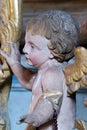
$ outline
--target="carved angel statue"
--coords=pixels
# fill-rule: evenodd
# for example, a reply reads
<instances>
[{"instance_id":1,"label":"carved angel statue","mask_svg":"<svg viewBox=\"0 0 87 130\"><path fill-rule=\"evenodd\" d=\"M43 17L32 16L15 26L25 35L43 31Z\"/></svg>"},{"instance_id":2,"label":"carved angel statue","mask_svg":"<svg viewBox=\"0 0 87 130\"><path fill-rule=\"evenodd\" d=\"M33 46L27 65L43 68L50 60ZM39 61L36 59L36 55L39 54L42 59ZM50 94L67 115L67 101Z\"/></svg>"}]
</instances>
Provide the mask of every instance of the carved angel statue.
<instances>
[{"instance_id":1,"label":"carved angel statue","mask_svg":"<svg viewBox=\"0 0 87 130\"><path fill-rule=\"evenodd\" d=\"M0 0L0 49L5 51L8 55L10 54L10 50L9 43L12 42L16 43L20 41L19 40L21 33L21 25L22 17L21 13L22 7L22 0ZM0 55L0 68L1 66L0 73L0 130L10 130L8 114L7 110L8 98L11 85L11 78L12 74L10 69L5 59Z\"/></svg>"},{"instance_id":2,"label":"carved angel statue","mask_svg":"<svg viewBox=\"0 0 87 130\"><path fill-rule=\"evenodd\" d=\"M14 66L12 67L13 62L10 62L14 59L17 59L17 55L14 53L15 48L13 47L11 43L11 54L13 53L13 55L8 55L3 51L0 51L0 55L1 53L6 59L13 72L16 76L23 87L32 91L32 98L30 106L29 113L21 118L20 118L18 122L19 124L24 122L29 124L25 130L29 130L34 128L41 130L46 130L50 129L55 130L62 130L69 130L73 128L74 126L75 115L74 112L74 104L73 99L67 97L67 88L64 75L62 62L69 59L73 57L73 54L74 50L78 43L78 28L76 22L74 24L74 20L70 15L63 11L55 10L50 10L52 11L45 12L34 18L30 20L27 26L26 30L25 41L25 45L23 49L23 51L25 55L27 64L38 69L38 73L34 73L30 70L26 68L25 68L21 65L19 60L14 60ZM68 117L67 115L67 111L71 113ZM66 103L67 107L65 108ZM57 120L58 122L58 127L57 124ZM73 105L73 110L72 108Z\"/></svg>"}]
</instances>

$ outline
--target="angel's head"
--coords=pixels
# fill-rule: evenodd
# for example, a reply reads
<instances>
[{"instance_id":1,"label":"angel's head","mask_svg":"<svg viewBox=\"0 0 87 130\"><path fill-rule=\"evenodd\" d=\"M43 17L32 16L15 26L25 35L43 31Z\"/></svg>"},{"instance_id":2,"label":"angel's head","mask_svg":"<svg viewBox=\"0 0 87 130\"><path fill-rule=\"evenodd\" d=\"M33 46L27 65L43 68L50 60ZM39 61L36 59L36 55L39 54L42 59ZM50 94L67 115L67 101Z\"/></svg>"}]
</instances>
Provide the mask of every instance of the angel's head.
<instances>
[{"instance_id":1,"label":"angel's head","mask_svg":"<svg viewBox=\"0 0 87 130\"><path fill-rule=\"evenodd\" d=\"M80 43L78 41L79 37L79 29L78 25L74 19L71 15L63 11L55 10L50 10L52 11L47 11L35 17L30 20L27 26L26 32L30 31L32 34L33 35L39 35L43 36L47 39L50 40L50 44L48 45L48 49L49 48L51 52L54 57L55 58L59 61L62 62L66 60L69 60L72 56L73 58L74 52L75 47Z\"/></svg>"}]
</instances>

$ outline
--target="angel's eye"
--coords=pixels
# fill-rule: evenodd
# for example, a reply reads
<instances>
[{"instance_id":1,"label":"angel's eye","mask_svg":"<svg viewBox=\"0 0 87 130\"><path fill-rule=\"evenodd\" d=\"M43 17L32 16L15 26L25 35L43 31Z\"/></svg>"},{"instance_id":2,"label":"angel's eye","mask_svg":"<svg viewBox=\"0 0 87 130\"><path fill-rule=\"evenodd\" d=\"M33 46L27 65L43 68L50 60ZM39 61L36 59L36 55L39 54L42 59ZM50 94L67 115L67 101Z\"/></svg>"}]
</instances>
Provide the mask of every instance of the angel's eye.
<instances>
[{"instance_id":1,"label":"angel's eye","mask_svg":"<svg viewBox=\"0 0 87 130\"><path fill-rule=\"evenodd\" d=\"M30 48L35 49L35 46L33 45L30 46L32 47Z\"/></svg>"}]
</instances>

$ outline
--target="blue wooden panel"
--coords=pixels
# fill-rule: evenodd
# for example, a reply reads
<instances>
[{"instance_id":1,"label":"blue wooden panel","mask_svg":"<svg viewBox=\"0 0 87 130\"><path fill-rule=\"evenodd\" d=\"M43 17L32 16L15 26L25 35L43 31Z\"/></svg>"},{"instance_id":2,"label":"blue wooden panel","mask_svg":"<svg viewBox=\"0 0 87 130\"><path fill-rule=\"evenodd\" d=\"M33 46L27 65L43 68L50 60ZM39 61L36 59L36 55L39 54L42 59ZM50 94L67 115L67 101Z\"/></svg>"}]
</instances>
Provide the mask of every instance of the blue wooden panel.
<instances>
[{"instance_id":1,"label":"blue wooden panel","mask_svg":"<svg viewBox=\"0 0 87 130\"><path fill-rule=\"evenodd\" d=\"M17 125L16 123L20 118L21 116L27 114L28 112L28 110L30 102L31 96L31 92L28 91L24 89L23 88L19 83L15 76L13 76L12 85L9 98L8 105L8 109L10 118L11 126L11 130L24 130L24 129L26 125L26 124Z\"/></svg>"},{"instance_id":2,"label":"blue wooden panel","mask_svg":"<svg viewBox=\"0 0 87 130\"><path fill-rule=\"evenodd\" d=\"M76 118L79 119L87 121L87 107L84 106L84 99L87 98L87 89L83 88L85 89L80 89L76 94Z\"/></svg>"}]
</instances>

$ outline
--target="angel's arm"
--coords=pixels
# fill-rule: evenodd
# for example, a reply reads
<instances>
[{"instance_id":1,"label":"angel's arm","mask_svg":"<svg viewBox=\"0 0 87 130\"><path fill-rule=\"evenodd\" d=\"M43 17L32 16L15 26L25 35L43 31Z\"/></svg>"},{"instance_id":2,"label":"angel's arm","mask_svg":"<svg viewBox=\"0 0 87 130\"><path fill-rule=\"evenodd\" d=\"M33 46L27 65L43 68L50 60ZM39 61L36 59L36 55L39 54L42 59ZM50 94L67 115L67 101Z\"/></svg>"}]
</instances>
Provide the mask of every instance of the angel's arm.
<instances>
[{"instance_id":1,"label":"angel's arm","mask_svg":"<svg viewBox=\"0 0 87 130\"><path fill-rule=\"evenodd\" d=\"M45 73L44 77L43 78L42 84L43 88L43 92L42 96L41 96L36 104L36 106L34 108L33 112L32 112L29 114L20 119L20 121L18 122L22 123L20 122L25 122L29 124L31 124L37 127L43 124L48 122L49 121L53 119L54 111L56 111L57 115L58 115L62 101L62 92L59 88L59 90L55 87L58 86L58 81L56 80L58 79L54 80L56 77L53 76L56 74L52 73L51 74L52 70L51 68L51 72L49 73ZM63 85L59 83L61 87Z\"/></svg>"},{"instance_id":2,"label":"angel's arm","mask_svg":"<svg viewBox=\"0 0 87 130\"><path fill-rule=\"evenodd\" d=\"M11 53L9 55L4 52L5 51L0 50L0 54L5 58L11 69L13 73L17 78L23 87L27 89L32 89L32 85L34 81L35 77L35 75L36 73L29 69L24 67L25 66L21 65L20 60L20 52L19 52L17 44L9 43L11 44L9 44L11 49Z\"/></svg>"},{"instance_id":3,"label":"angel's arm","mask_svg":"<svg viewBox=\"0 0 87 130\"><path fill-rule=\"evenodd\" d=\"M24 116L20 119L18 123L22 123L23 122L27 123L36 127L38 127L45 123L46 123L51 120L53 119L54 112L57 111L61 103L60 104L61 100L61 94L60 91L57 95L57 93L51 95L49 92L47 97L47 95L45 95L41 96L33 112L29 114ZM56 103L54 102L57 101Z\"/></svg>"}]
</instances>

